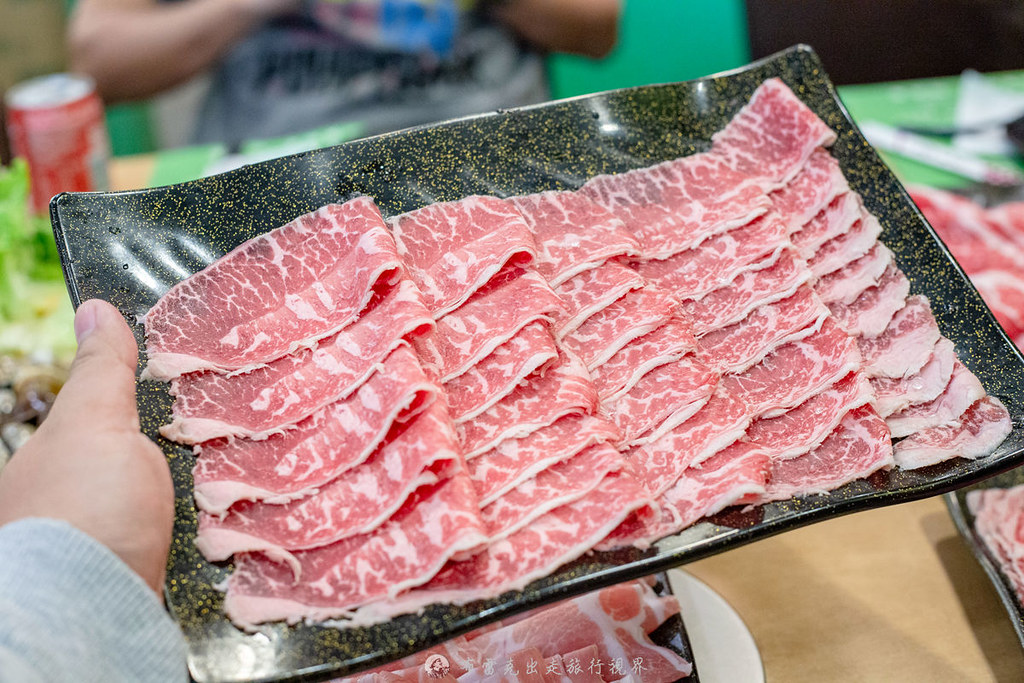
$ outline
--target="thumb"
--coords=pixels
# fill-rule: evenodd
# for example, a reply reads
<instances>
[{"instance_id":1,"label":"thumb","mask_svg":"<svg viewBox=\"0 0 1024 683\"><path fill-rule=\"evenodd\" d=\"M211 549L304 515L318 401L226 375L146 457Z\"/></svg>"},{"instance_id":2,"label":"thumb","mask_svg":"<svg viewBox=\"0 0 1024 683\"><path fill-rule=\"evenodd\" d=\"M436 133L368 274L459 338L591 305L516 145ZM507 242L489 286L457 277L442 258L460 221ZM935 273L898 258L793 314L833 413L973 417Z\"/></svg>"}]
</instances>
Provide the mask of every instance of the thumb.
<instances>
[{"instance_id":1,"label":"thumb","mask_svg":"<svg viewBox=\"0 0 1024 683\"><path fill-rule=\"evenodd\" d=\"M137 346L131 331L119 312L106 301L94 299L82 302L76 313L74 327L79 346L68 379L59 393L47 422L56 417L58 422L84 422L83 427L90 429L105 428L138 430L138 417L135 401L135 372L137 361Z\"/></svg>"}]
</instances>

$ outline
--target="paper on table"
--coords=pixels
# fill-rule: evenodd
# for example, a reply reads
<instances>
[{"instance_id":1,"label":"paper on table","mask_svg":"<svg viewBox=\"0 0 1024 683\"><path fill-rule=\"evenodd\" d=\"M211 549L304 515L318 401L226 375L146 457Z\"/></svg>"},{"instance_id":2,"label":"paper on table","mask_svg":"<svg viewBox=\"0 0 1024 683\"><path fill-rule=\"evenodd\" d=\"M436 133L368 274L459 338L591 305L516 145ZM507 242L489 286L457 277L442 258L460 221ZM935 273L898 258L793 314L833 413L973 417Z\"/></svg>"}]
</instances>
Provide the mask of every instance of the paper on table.
<instances>
[{"instance_id":1,"label":"paper on table","mask_svg":"<svg viewBox=\"0 0 1024 683\"><path fill-rule=\"evenodd\" d=\"M859 125L860 130L871 145L957 174L973 180L997 186L1024 186L1024 176L1015 170L1001 167L988 162L985 158L972 153L959 150L930 138L875 121L861 121Z\"/></svg>"},{"instance_id":2,"label":"paper on table","mask_svg":"<svg viewBox=\"0 0 1024 683\"><path fill-rule=\"evenodd\" d=\"M995 85L975 70L968 70L961 73L959 93L955 114L955 128L967 131L954 136L953 143L956 148L970 153L1010 156L1016 153L1016 149L1006 132L1006 124L1024 114L1024 93L1010 91Z\"/></svg>"}]
</instances>

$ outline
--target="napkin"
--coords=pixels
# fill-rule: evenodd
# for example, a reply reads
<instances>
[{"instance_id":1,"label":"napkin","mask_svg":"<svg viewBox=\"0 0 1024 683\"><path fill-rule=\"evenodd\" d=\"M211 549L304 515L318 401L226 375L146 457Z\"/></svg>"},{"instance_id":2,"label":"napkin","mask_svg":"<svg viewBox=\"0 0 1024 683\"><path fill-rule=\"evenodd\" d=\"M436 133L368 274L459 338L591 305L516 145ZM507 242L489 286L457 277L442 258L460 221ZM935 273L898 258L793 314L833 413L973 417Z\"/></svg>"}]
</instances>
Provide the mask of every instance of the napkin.
<instances>
[{"instance_id":1,"label":"napkin","mask_svg":"<svg viewBox=\"0 0 1024 683\"><path fill-rule=\"evenodd\" d=\"M1016 154L1016 148L1006 134L1006 124L1024 114L1024 93L1008 90L997 85L977 71L967 70L961 73L959 93L955 111L955 128L965 131L954 136L953 145L958 149L975 154L1010 156Z\"/></svg>"}]
</instances>

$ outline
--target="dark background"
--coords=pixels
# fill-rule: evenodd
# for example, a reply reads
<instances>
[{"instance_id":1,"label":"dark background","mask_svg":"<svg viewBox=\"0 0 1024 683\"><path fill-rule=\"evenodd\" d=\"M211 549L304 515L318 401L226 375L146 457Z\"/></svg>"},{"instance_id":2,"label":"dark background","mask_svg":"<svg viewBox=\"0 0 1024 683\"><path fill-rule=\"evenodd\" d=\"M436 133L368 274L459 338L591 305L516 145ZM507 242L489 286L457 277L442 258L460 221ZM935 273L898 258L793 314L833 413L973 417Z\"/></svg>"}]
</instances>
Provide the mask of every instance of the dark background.
<instances>
[{"instance_id":1,"label":"dark background","mask_svg":"<svg viewBox=\"0 0 1024 683\"><path fill-rule=\"evenodd\" d=\"M1024 68L1024 0L746 0L747 19L752 55L756 59L798 43L808 43L818 52L833 82L839 85L958 74L968 67L984 72Z\"/></svg>"}]
</instances>

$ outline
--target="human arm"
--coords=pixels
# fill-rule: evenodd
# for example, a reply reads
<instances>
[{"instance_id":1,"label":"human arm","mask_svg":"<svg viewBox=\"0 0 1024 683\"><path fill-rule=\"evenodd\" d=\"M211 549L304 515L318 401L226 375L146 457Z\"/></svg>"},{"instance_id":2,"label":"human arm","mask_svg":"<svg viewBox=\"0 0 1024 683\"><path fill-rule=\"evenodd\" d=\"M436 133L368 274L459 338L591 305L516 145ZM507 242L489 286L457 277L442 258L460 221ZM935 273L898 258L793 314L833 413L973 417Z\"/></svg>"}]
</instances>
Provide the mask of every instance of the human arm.
<instances>
[{"instance_id":1,"label":"human arm","mask_svg":"<svg viewBox=\"0 0 1024 683\"><path fill-rule=\"evenodd\" d=\"M79 0L71 16L68 29L68 49L72 69L94 77L101 96L108 102L146 97L182 83L209 68L234 45L271 17L291 11L299 6L300 0L185 0L163 3L153 0Z\"/></svg>"},{"instance_id":2,"label":"human arm","mask_svg":"<svg viewBox=\"0 0 1024 683\"><path fill-rule=\"evenodd\" d=\"M92 681L132 681L136 683L184 683L188 680L185 649L181 631L162 607L159 597L109 549L65 522L49 519L23 519L0 527L0 661L0 683L86 683Z\"/></svg>"},{"instance_id":3,"label":"human arm","mask_svg":"<svg viewBox=\"0 0 1024 683\"><path fill-rule=\"evenodd\" d=\"M103 680L75 668L79 650L87 652L96 666L124 672L123 680L170 680L185 679L183 637L159 603L172 531L174 493L167 464L157 446L140 432L134 397L136 346L130 331L115 308L101 301L87 301L78 310L75 327L80 346L69 376L46 420L0 474L0 585L0 664L37 671L41 680ZM139 667L151 668L153 672L136 676ZM0 665L0 681L23 679L7 679Z\"/></svg>"},{"instance_id":4,"label":"human arm","mask_svg":"<svg viewBox=\"0 0 1024 683\"><path fill-rule=\"evenodd\" d=\"M618 23L621 11L621 0L497 0L490 3L488 10L495 19L504 24L539 49L556 52L567 52L595 58L603 57L611 51L617 41Z\"/></svg>"}]
</instances>

